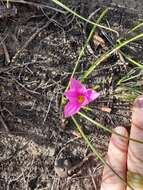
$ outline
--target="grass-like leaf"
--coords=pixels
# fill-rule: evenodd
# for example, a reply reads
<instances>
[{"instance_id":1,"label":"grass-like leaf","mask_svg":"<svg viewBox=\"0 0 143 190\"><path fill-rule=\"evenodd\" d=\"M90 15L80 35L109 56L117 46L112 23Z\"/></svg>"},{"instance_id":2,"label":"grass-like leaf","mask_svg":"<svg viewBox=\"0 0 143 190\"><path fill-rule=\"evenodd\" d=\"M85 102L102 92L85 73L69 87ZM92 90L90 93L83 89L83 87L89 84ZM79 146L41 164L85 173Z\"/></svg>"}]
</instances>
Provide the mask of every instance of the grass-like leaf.
<instances>
[{"instance_id":1,"label":"grass-like leaf","mask_svg":"<svg viewBox=\"0 0 143 190\"><path fill-rule=\"evenodd\" d=\"M137 75L136 72L138 69L139 71L138 67L136 67L132 69L127 73L126 74L126 75L121 78L117 83L118 86L128 81L135 79L136 78L137 80L139 76L140 77L142 74L143 76L143 73L139 72Z\"/></svg>"},{"instance_id":2,"label":"grass-like leaf","mask_svg":"<svg viewBox=\"0 0 143 190\"><path fill-rule=\"evenodd\" d=\"M135 139L126 137L118 133L113 130L110 129L106 127L94 120L84 114L80 112L78 112L79 115L89 121L95 125L99 128L103 129L103 130L108 132L112 134L113 133L124 138L130 140L128 141L133 141L137 143L143 144L143 141L142 141Z\"/></svg>"},{"instance_id":3,"label":"grass-like leaf","mask_svg":"<svg viewBox=\"0 0 143 190\"><path fill-rule=\"evenodd\" d=\"M120 52L128 62L134 65L140 67L138 68L143 69L143 65L130 57L130 56L126 54L122 51Z\"/></svg>"},{"instance_id":4,"label":"grass-like leaf","mask_svg":"<svg viewBox=\"0 0 143 190\"><path fill-rule=\"evenodd\" d=\"M84 73L80 80L82 81L87 78L96 67L110 56L114 53L121 48L125 46L129 43L133 41L137 40L141 38L143 38L143 33L140 34L125 41L117 45L110 50L105 53L106 54L101 55L101 57L96 60L95 63L93 63L89 69Z\"/></svg>"},{"instance_id":5,"label":"grass-like leaf","mask_svg":"<svg viewBox=\"0 0 143 190\"><path fill-rule=\"evenodd\" d=\"M142 27L143 27L143 22L138 24L126 33L128 33L128 34L133 32Z\"/></svg>"},{"instance_id":6,"label":"grass-like leaf","mask_svg":"<svg viewBox=\"0 0 143 190\"><path fill-rule=\"evenodd\" d=\"M50 0L53 2L67 11L71 13L81 19L87 22L88 23L93 24L91 25L95 25L99 27L107 30L115 33L118 35L119 35L118 32L108 27L101 25L97 23L95 23L91 21L80 15L65 5L59 1L57 0Z\"/></svg>"},{"instance_id":7,"label":"grass-like leaf","mask_svg":"<svg viewBox=\"0 0 143 190\"><path fill-rule=\"evenodd\" d=\"M85 43L80 52L77 60L75 64L75 66L71 75L70 79L71 79L71 77L72 79L74 75L76 71L76 70L81 58L84 54L84 52L86 48L94 33L96 29L97 25L94 25ZM96 24L99 24L100 23L102 19L105 15L107 13L108 9L105 9L99 17L96 22ZM70 80L69 81L69 82L65 91L69 88L70 82Z\"/></svg>"}]
</instances>

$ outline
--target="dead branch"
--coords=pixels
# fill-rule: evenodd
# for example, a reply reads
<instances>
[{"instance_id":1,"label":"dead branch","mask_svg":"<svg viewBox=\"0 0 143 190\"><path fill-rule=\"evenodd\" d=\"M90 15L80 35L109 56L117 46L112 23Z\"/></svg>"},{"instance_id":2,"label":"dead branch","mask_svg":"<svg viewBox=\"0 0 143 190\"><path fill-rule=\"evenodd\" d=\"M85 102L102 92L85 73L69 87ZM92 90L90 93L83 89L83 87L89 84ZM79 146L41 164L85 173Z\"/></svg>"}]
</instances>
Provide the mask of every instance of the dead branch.
<instances>
[{"instance_id":1,"label":"dead branch","mask_svg":"<svg viewBox=\"0 0 143 190\"><path fill-rule=\"evenodd\" d=\"M46 8L51 9L57 12L59 12L63 14L67 13L66 12L62 10L49 6L50 5L36 3L23 0L9 0L9 2L14 3L18 3L25 4L37 7L38 8ZM0 1L7 2L7 0L6 0L2 0Z\"/></svg>"}]
</instances>

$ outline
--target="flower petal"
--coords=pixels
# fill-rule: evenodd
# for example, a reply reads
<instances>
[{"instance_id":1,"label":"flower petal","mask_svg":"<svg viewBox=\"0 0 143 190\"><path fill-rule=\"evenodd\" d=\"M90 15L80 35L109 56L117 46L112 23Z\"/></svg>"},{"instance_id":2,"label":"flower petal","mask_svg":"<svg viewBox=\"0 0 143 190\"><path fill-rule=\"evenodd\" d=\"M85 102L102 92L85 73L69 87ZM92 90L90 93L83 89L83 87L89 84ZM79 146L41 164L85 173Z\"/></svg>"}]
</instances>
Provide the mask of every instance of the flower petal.
<instances>
[{"instance_id":1,"label":"flower petal","mask_svg":"<svg viewBox=\"0 0 143 190\"><path fill-rule=\"evenodd\" d=\"M70 89L76 90L83 89L83 92L86 88L85 87L81 82L77 80L72 78L70 82Z\"/></svg>"},{"instance_id":2,"label":"flower petal","mask_svg":"<svg viewBox=\"0 0 143 190\"><path fill-rule=\"evenodd\" d=\"M90 102L96 99L96 98L101 94L91 89L87 89L86 94L86 96L89 101Z\"/></svg>"},{"instance_id":3,"label":"flower petal","mask_svg":"<svg viewBox=\"0 0 143 190\"><path fill-rule=\"evenodd\" d=\"M70 102L72 101L68 102L64 109L64 116L67 117L72 116L77 113L80 109L80 105L74 102Z\"/></svg>"},{"instance_id":4,"label":"flower petal","mask_svg":"<svg viewBox=\"0 0 143 190\"><path fill-rule=\"evenodd\" d=\"M70 90L66 91L64 95L71 101L77 101L78 93L77 91L73 90Z\"/></svg>"}]
</instances>

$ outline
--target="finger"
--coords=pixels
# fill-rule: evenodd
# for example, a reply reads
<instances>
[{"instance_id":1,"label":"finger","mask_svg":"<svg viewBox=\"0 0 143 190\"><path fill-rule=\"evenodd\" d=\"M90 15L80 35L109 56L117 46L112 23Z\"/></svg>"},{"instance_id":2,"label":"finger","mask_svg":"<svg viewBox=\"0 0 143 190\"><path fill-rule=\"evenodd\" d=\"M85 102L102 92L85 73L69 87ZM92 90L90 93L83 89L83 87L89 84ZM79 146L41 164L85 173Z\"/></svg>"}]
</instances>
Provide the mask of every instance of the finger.
<instances>
[{"instance_id":1,"label":"finger","mask_svg":"<svg viewBox=\"0 0 143 190\"><path fill-rule=\"evenodd\" d=\"M127 162L129 178L129 182L136 190L140 190L143 189L143 144L135 143L137 142L130 141L129 143L128 158ZM133 107L132 118L132 125L131 130L130 137L138 140L143 141L143 96L140 96L140 97L136 99ZM129 190L129 188L126 189ZM142 182L142 186L141 184Z\"/></svg>"},{"instance_id":2,"label":"finger","mask_svg":"<svg viewBox=\"0 0 143 190\"><path fill-rule=\"evenodd\" d=\"M128 140L122 137L115 135L117 134L112 134L112 136L110 140L107 157L107 162L118 174L121 177L126 181L126 172L127 154L128 144ZM118 190L125 190L126 188L126 186L116 174L114 174L112 170L107 166L105 166L103 173L102 183L101 186L101 190L113 190L111 189ZM128 134L125 128L121 127L118 127L114 130L124 136L128 137Z\"/></svg>"}]
</instances>

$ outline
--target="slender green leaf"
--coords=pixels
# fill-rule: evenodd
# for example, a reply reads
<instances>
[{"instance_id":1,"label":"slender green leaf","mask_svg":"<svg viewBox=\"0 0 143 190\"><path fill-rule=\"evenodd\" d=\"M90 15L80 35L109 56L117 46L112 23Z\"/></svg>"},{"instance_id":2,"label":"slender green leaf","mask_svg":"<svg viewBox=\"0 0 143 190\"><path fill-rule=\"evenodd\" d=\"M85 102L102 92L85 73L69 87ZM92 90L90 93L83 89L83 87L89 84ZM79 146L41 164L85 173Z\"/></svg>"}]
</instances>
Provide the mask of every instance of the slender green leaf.
<instances>
[{"instance_id":1,"label":"slender green leaf","mask_svg":"<svg viewBox=\"0 0 143 190\"><path fill-rule=\"evenodd\" d=\"M107 30L115 33L118 35L118 32L108 27L95 23L85 18L74 11L59 1L57 0L50 0L61 7L74 15L90 24L95 25L99 27Z\"/></svg>"},{"instance_id":2,"label":"slender green leaf","mask_svg":"<svg viewBox=\"0 0 143 190\"><path fill-rule=\"evenodd\" d=\"M70 79L71 79L71 77L72 79L74 75L76 71L76 70L81 58L84 54L84 52L86 48L94 33L97 26L98 25L94 25L85 43L81 50L77 60L75 64L75 66L71 75ZM109 9L105 9L97 20L96 22L97 24L100 23L101 19L104 17L108 10ZM67 91L67 89L68 89L70 84L70 80L69 81L69 82L65 91Z\"/></svg>"},{"instance_id":3,"label":"slender green leaf","mask_svg":"<svg viewBox=\"0 0 143 190\"><path fill-rule=\"evenodd\" d=\"M106 131L112 134L113 133L117 135L122 137L131 141L133 141L137 143L143 144L143 141L137 140L138 139L128 138L116 132L115 131L108 128L104 126L96 121L91 119L91 118L80 112L78 112L78 114L87 120L94 124L98 127L101 128Z\"/></svg>"},{"instance_id":4,"label":"slender green leaf","mask_svg":"<svg viewBox=\"0 0 143 190\"><path fill-rule=\"evenodd\" d=\"M123 42L117 45L113 48L104 54L99 58L94 62L96 63L93 63L89 69L85 72L81 79L82 82L85 78L87 78L90 73L91 75L91 73L99 64L105 60L111 55L115 52L129 43L133 41L137 40L141 38L143 38L143 33L142 33L138 35Z\"/></svg>"}]
</instances>

